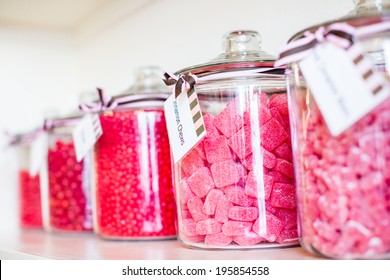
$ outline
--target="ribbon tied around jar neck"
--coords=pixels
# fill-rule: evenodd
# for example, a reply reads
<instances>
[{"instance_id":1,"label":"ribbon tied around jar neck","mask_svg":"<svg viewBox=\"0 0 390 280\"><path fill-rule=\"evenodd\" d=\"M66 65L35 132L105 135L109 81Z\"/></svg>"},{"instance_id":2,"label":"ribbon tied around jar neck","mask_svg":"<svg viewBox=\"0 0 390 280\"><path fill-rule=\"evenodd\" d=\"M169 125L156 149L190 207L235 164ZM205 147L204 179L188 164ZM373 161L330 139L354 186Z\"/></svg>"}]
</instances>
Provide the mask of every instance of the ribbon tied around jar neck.
<instances>
[{"instance_id":1,"label":"ribbon tied around jar neck","mask_svg":"<svg viewBox=\"0 0 390 280\"><path fill-rule=\"evenodd\" d=\"M185 91L190 95L194 90L194 88L199 79L196 75L189 73L189 74L177 76L173 74L166 72L165 71L163 81L168 87L172 87L174 88L175 98L177 98L181 93Z\"/></svg>"},{"instance_id":2,"label":"ribbon tied around jar neck","mask_svg":"<svg viewBox=\"0 0 390 280\"><path fill-rule=\"evenodd\" d=\"M356 39L368 35L390 30L390 21L383 21L383 22L372 24L357 28L345 23L335 23L325 27L321 26L314 31L313 32L309 31L304 32L303 37L289 43L281 50L278 60L275 62L275 66L280 66L299 61L303 59L312 52L313 48L318 44L327 42L335 45L343 49L347 50L354 45Z\"/></svg>"}]
</instances>

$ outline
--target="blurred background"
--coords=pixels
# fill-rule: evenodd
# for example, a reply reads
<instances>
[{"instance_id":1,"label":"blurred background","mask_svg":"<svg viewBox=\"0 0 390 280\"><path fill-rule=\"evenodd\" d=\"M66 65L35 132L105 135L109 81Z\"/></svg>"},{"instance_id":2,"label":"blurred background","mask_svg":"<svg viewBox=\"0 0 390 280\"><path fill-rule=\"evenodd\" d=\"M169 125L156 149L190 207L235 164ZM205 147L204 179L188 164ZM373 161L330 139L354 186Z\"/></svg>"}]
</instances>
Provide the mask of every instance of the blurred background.
<instances>
[{"instance_id":1,"label":"blurred background","mask_svg":"<svg viewBox=\"0 0 390 280\"><path fill-rule=\"evenodd\" d=\"M0 93L2 104L0 111L0 131L21 132L34 128L42 123L44 115L53 112L63 113L75 109L78 104L79 96L93 91L97 86L102 87L108 94L117 94L128 88L132 83L133 72L139 67L146 65L157 65L165 70L173 72L182 68L210 60L222 52L221 38L226 32L239 29L253 29L259 31L262 37L264 50L276 56L291 36L302 29L323 21L339 17L349 12L353 6L353 0L330 0L324 1L302 0L186 0L0 0ZM0 234L6 232L18 231L17 216L16 162L12 152L3 148L6 141L4 135L0 133Z\"/></svg>"}]
</instances>

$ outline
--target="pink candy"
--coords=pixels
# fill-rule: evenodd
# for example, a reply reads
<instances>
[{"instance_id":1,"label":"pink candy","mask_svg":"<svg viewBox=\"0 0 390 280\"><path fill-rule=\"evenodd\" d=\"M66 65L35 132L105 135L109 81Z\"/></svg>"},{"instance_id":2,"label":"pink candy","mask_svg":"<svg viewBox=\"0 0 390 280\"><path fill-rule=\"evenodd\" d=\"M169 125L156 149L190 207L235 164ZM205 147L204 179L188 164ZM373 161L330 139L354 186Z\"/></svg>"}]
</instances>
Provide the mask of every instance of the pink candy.
<instances>
[{"instance_id":1,"label":"pink candy","mask_svg":"<svg viewBox=\"0 0 390 280\"><path fill-rule=\"evenodd\" d=\"M329 257L346 259L355 258L380 258L390 253L390 144L390 100L386 100L378 107L366 115L337 137L331 135L321 114L313 99L307 104L303 96L295 96L293 101L299 113L296 117L297 127L301 129L292 134L298 137L299 148L296 152L295 156L300 179L297 187L303 246L309 250ZM276 197L272 201L274 206L284 204L286 211L291 202ZM288 160L280 145L275 151L278 157ZM279 172L288 177L287 165L279 166ZM278 212L276 215L282 220L287 213ZM275 190L275 183L271 197Z\"/></svg>"},{"instance_id":2,"label":"pink candy","mask_svg":"<svg viewBox=\"0 0 390 280\"><path fill-rule=\"evenodd\" d=\"M268 103L269 97L263 93L249 93L243 98L235 98L215 117L209 114L203 114L207 135L179 164L180 177L178 188L180 205L179 220L184 219L179 234L184 243L208 247L235 246L251 247L256 246L262 247L262 243L297 244L297 221L295 207L295 189L293 184L294 172L292 165L291 145L288 133L290 127L285 122L286 98L275 98L272 103ZM253 99L259 107L254 110Z\"/></svg>"}]
</instances>

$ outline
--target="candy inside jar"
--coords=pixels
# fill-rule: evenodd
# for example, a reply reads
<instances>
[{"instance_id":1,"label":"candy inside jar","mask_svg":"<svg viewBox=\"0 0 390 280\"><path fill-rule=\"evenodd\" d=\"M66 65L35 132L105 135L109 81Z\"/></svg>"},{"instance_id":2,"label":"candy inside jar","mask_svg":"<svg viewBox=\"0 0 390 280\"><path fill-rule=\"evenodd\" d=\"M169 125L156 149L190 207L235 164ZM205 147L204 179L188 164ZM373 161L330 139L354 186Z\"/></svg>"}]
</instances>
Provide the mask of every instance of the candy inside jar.
<instances>
[{"instance_id":1,"label":"candy inside jar","mask_svg":"<svg viewBox=\"0 0 390 280\"><path fill-rule=\"evenodd\" d=\"M214 116L208 112L203 114L207 135L194 149L177 164L178 192L180 239L189 245L204 247L243 246L276 246L297 243L297 233L294 178L289 130L289 124L286 93L268 95L263 92L253 91L243 86L247 90L246 94L237 96L229 101L224 109ZM202 104L202 92L200 88L199 95Z\"/></svg>"},{"instance_id":2,"label":"candy inside jar","mask_svg":"<svg viewBox=\"0 0 390 280\"><path fill-rule=\"evenodd\" d=\"M192 247L211 248L258 248L291 246L298 244L295 184L290 133L289 112L284 77L284 68L273 68L274 57L260 50L260 38L258 32L245 30L228 33L224 38L225 52L210 62L181 70L176 73L183 76L192 75L195 82L194 89L197 94L206 132L204 138L180 160L175 163L174 172L174 182L176 189L176 200L178 211L179 237L184 244ZM168 77L167 84L172 84ZM192 88L188 83L185 88Z\"/></svg>"},{"instance_id":3,"label":"candy inside jar","mask_svg":"<svg viewBox=\"0 0 390 280\"><path fill-rule=\"evenodd\" d=\"M168 239L176 237L175 204L172 183L170 150L163 107L164 102L168 96L167 90L161 79L161 70L156 67L145 67L138 70L135 84L124 93L110 98L101 91L99 92L99 101L80 106L85 111L91 111L99 113L103 134L97 142L94 148L94 183L96 232L103 238L110 239L142 240L159 239Z\"/></svg>"},{"instance_id":4,"label":"candy inside jar","mask_svg":"<svg viewBox=\"0 0 390 280\"><path fill-rule=\"evenodd\" d=\"M96 145L95 152L97 215L98 231L103 237L128 238L157 238L172 237L176 236L174 202L172 189L169 147L169 143L166 130L164 113L162 109L152 109L148 110L127 110L108 112L103 113L100 118L104 134Z\"/></svg>"},{"instance_id":5,"label":"candy inside jar","mask_svg":"<svg viewBox=\"0 0 390 280\"><path fill-rule=\"evenodd\" d=\"M89 153L80 161L76 160L76 155L72 132L74 128L81 119L81 115L76 117L62 118L50 121L50 126L46 126L48 141L48 147L45 166L41 169L41 177L48 178L44 181L43 188L44 198L42 202L45 210L44 218L46 230L53 232L91 232L93 228L92 219L92 200L90 171L91 157L91 153Z\"/></svg>"}]
</instances>

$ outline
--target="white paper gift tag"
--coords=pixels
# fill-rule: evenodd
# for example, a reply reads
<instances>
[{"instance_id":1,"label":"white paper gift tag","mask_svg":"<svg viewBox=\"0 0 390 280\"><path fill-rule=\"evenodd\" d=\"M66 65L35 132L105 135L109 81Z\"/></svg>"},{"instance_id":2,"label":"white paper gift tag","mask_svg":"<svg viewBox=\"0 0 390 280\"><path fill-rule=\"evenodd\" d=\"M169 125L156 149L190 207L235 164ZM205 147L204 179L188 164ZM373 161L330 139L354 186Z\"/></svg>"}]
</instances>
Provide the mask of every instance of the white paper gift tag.
<instances>
[{"instance_id":1,"label":"white paper gift tag","mask_svg":"<svg viewBox=\"0 0 390 280\"><path fill-rule=\"evenodd\" d=\"M310 89L332 135L337 136L347 129L358 120L371 111L385 99L390 95L385 77L380 73L375 71L370 60L363 56L359 46L355 44L350 48L347 51L330 43L321 43L314 48L311 54L300 62L300 67Z\"/></svg>"},{"instance_id":2,"label":"white paper gift tag","mask_svg":"<svg viewBox=\"0 0 390 280\"><path fill-rule=\"evenodd\" d=\"M164 106L167 127L171 150L173 154L173 158L175 163L179 162L206 134L205 127L196 92L194 90L189 94L182 92L175 100L175 95L173 94L165 101Z\"/></svg>"},{"instance_id":3,"label":"white paper gift tag","mask_svg":"<svg viewBox=\"0 0 390 280\"><path fill-rule=\"evenodd\" d=\"M29 172L32 177L36 176L38 173L44 161L46 154L47 156L48 143L47 134L45 133L40 133L33 141L31 144L30 157L30 168Z\"/></svg>"},{"instance_id":4,"label":"white paper gift tag","mask_svg":"<svg viewBox=\"0 0 390 280\"><path fill-rule=\"evenodd\" d=\"M90 149L91 149L102 134L102 130L98 114L86 114L75 127L72 132L77 161L80 162L86 155Z\"/></svg>"}]
</instances>

